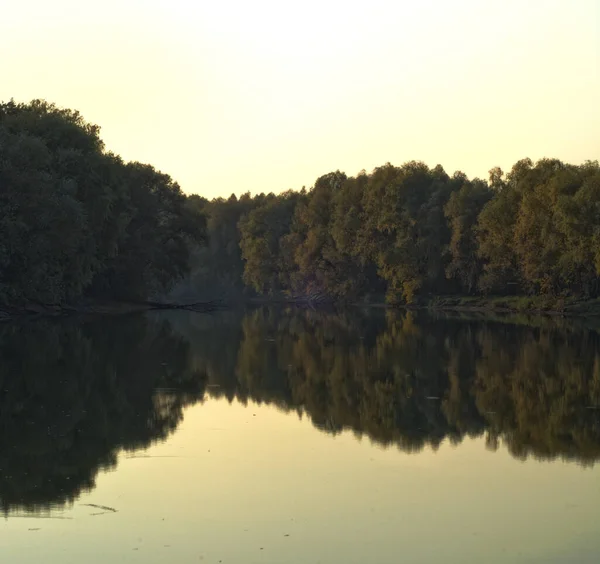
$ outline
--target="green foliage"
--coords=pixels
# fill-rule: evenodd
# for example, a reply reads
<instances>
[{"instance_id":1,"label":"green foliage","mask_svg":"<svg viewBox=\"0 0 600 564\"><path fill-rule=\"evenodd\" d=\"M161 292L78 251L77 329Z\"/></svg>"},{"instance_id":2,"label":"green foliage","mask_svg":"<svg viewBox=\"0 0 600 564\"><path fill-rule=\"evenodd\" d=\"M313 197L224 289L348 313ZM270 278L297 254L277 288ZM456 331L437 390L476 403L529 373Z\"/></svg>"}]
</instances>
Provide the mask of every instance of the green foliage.
<instances>
[{"instance_id":1,"label":"green foliage","mask_svg":"<svg viewBox=\"0 0 600 564\"><path fill-rule=\"evenodd\" d=\"M241 220L239 225L241 235L240 246L245 264L243 278L244 282L262 294L273 295L289 287L289 279L290 269L285 260L288 255L282 252L285 247L281 244L284 237L289 233L293 215L298 201L303 195L292 192L287 192L279 196L270 195L266 197L262 203Z\"/></svg>"},{"instance_id":2,"label":"green foliage","mask_svg":"<svg viewBox=\"0 0 600 564\"><path fill-rule=\"evenodd\" d=\"M116 255L105 262L105 268L95 281L92 289L95 294L132 299L163 293L169 290L173 283L187 274L189 265L189 241L200 242L204 239L204 218L192 208L186 205L186 199L179 187L167 175L157 172L150 166L137 163L131 163L124 166L123 178L128 188L127 224Z\"/></svg>"},{"instance_id":3,"label":"green foliage","mask_svg":"<svg viewBox=\"0 0 600 564\"><path fill-rule=\"evenodd\" d=\"M197 195L189 196L187 205L206 218L206 233L208 241L206 245L195 245L192 250L190 266L191 272L173 289L172 298L179 300L206 300L217 299L238 300L249 294L249 288L244 285L243 280L244 265L240 245L240 232L238 225L241 219L260 204L260 198L251 198L249 194L243 194L239 199L234 195L227 199L220 198L209 201Z\"/></svg>"},{"instance_id":4,"label":"green foliage","mask_svg":"<svg viewBox=\"0 0 600 564\"><path fill-rule=\"evenodd\" d=\"M337 300L355 299L365 288L366 283L364 266L359 248L360 232L364 187L360 177L356 180L347 178L345 174L337 171L320 177L308 194L306 201L297 207L292 227L292 231L287 241L289 245L295 270L291 285L294 295L326 295Z\"/></svg>"},{"instance_id":5,"label":"green foliage","mask_svg":"<svg viewBox=\"0 0 600 564\"><path fill-rule=\"evenodd\" d=\"M536 294L597 296L600 271L595 263L600 221L600 194L597 189L600 175L600 168L597 162L579 166L567 165L557 160L543 159L534 165L528 158L515 165L504 183L500 187L496 176L497 192L484 208L479 217L477 229L480 256L485 264L479 287L485 291L508 294L520 289Z\"/></svg>"},{"instance_id":6,"label":"green foliage","mask_svg":"<svg viewBox=\"0 0 600 564\"><path fill-rule=\"evenodd\" d=\"M456 172L451 178L440 166L431 169L422 162L409 162L397 168L388 163L369 174L363 172L352 178L337 170L320 177L309 191L231 198L227 200L202 201L201 209L209 218L210 253L204 252L189 281L188 288L200 295L205 287L234 288L242 296L245 286L260 295L283 295L297 299L325 298L336 302L369 301L374 296L387 296L388 303L409 303L430 302L432 296L492 294L498 296L523 294L559 297L598 297L600 288L600 167L596 161L577 166L546 158L536 163L523 158L505 175L499 167L491 170L488 182Z\"/></svg>"},{"instance_id":7,"label":"green foliage","mask_svg":"<svg viewBox=\"0 0 600 564\"><path fill-rule=\"evenodd\" d=\"M445 284L445 249L449 240L449 233L444 217L443 210L450 194L450 179L440 166L431 170L424 163L410 162L399 168L388 165L374 171L365 193L365 238L370 241L371 258L376 265L381 278L387 282L389 300L393 302L413 302L418 294L439 291Z\"/></svg>"},{"instance_id":8,"label":"green foliage","mask_svg":"<svg viewBox=\"0 0 600 564\"><path fill-rule=\"evenodd\" d=\"M169 177L139 163L124 164L118 157L104 151L98 127L85 122L77 112L60 109L41 100L19 105L11 101L0 105L0 303L12 304L30 301L55 304L74 301L84 296L145 299L151 294L167 290L187 272L190 242L201 243L204 237L204 218L186 205L186 197Z\"/></svg>"},{"instance_id":9,"label":"green foliage","mask_svg":"<svg viewBox=\"0 0 600 564\"><path fill-rule=\"evenodd\" d=\"M198 196L186 197L171 178L148 165L125 162L104 150L97 126L86 123L78 113L40 101L20 105L11 101L0 105L0 303L16 305L20 302L67 303L86 297L145 299L170 292L174 299L242 299L257 295L345 302L367 301L385 294L389 303L417 303L430 301L432 296L465 295L516 295L595 298L600 296L600 167L597 161L572 166L555 159L521 160L506 174L499 168L491 169L488 181L470 180L460 171L450 177L439 165L433 168L415 160L398 167L388 164L352 178L338 170L319 177L310 190L208 200Z\"/></svg>"},{"instance_id":10,"label":"green foliage","mask_svg":"<svg viewBox=\"0 0 600 564\"><path fill-rule=\"evenodd\" d=\"M291 236L296 242L290 244L293 248L293 261L297 268L293 284L294 293L306 294L319 293L329 290L334 296L338 294L338 283L342 258L336 246L331 233L331 224L336 195L347 176L338 171L320 177L308 195L307 201L297 207Z\"/></svg>"},{"instance_id":11,"label":"green foliage","mask_svg":"<svg viewBox=\"0 0 600 564\"><path fill-rule=\"evenodd\" d=\"M446 271L448 278L457 280L463 293L470 295L476 290L478 280L481 275L482 263L478 253L478 248L475 228L480 213L485 205L492 198L492 193L487 184L477 179L472 182L468 181L464 175L456 174L453 179L460 184L460 188L452 193L444 209L445 216L450 227L451 235L449 244L450 260L447 266Z\"/></svg>"}]
</instances>

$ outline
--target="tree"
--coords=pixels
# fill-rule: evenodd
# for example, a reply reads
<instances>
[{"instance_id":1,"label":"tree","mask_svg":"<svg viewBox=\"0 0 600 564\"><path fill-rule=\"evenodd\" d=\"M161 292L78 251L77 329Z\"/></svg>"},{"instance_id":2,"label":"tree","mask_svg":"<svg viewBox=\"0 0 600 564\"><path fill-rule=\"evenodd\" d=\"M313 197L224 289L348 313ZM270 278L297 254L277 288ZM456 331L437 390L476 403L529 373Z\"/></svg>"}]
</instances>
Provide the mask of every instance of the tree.
<instances>
[{"instance_id":1,"label":"tree","mask_svg":"<svg viewBox=\"0 0 600 564\"><path fill-rule=\"evenodd\" d=\"M464 175L455 174L452 180L461 186L458 190L453 191L444 209L444 213L449 225L451 233L449 246L450 260L446 269L447 278L458 280L462 292L470 295L476 290L478 281L482 270L482 262L478 254L478 244L476 234L477 221L482 209L491 198L493 194L485 182L477 179L471 182Z\"/></svg>"},{"instance_id":2,"label":"tree","mask_svg":"<svg viewBox=\"0 0 600 564\"><path fill-rule=\"evenodd\" d=\"M127 226L122 239L119 243L119 253L106 263L105 269L97 278L91 291L95 295L106 295L129 299L145 299L149 296L165 293L189 271L190 240L199 244L204 241L205 232L203 216L186 204L186 197L168 175L158 172L151 166L138 163L130 163L123 168L124 180L128 188Z\"/></svg>"},{"instance_id":3,"label":"tree","mask_svg":"<svg viewBox=\"0 0 600 564\"><path fill-rule=\"evenodd\" d=\"M491 169L490 174L490 183L495 192L494 196L483 208L479 215L476 230L478 256L483 262L483 273L480 279L479 288L483 293L495 292L505 294L515 293L519 289L520 277L517 258L514 249L514 227L521 197L514 184L501 181L500 177L501 169Z\"/></svg>"},{"instance_id":4,"label":"tree","mask_svg":"<svg viewBox=\"0 0 600 564\"><path fill-rule=\"evenodd\" d=\"M202 216L186 205L186 197L170 178L149 166L136 163L125 164L120 158L104 151L98 127L85 122L79 113L61 109L42 100L20 105L11 101L0 106L0 302L11 304L32 301L55 304L75 301L84 296L143 299L154 292L165 291L188 270L190 242L203 243L205 230Z\"/></svg>"},{"instance_id":5,"label":"tree","mask_svg":"<svg viewBox=\"0 0 600 564\"><path fill-rule=\"evenodd\" d=\"M443 209L449 196L449 178L440 166L431 170L423 163L411 162L397 168L387 165L373 171L365 192L365 206L364 239L369 239L370 254L378 268L378 273L388 284L388 298L393 301L413 302L419 293L442 289L445 267L443 252L449 238L449 234L443 215Z\"/></svg>"},{"instance_id":6,"label":"tree","mask_svg":"<svg viewBox=\"0 0 600 564\"><path fill-rule=\"evenodd\" d=\"M282 261L281 248L282 239L289 233L291 221L297 202L301 195L293 192L287 192L278 197L273 195L266 196L263 204L257 207L239 221L241 235L240 246L245 264L243 278L245 283L252 287L259 293L270 295L276 294L289 287L289 270Z\"/></svg>"}]
</instances>

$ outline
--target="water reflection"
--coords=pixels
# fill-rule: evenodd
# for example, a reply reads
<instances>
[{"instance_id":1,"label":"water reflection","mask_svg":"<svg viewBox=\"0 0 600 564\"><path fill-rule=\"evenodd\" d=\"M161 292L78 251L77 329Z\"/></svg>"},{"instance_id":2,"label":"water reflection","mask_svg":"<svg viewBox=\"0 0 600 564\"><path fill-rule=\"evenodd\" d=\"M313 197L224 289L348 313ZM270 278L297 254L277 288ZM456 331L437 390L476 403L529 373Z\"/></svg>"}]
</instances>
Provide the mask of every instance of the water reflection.
<instances>
[{"instance_id":1,"label":"water reflection","mask_svg":"<svg viewBox=\"0 0 600 564\"><path fill-rule=\"evenodd\" d=\"M92 488L98 470L114 467L118 450L139 449L168 436L181 420L183 407L202 396L204 391L202 378L190 372L189 345L181 336L176 336L168 323L151 322L141 316L125 320L104 320L100 322L33 322L21 325L0 325L0 506L5 512L12 508L40 511L54 505L73 501L82 491ZM157 393L156 389L178 387L178 393L166 391Z\"/></svg>"},{"instance_id":2,"label":"water reflection","mask_svg":"<svg viewBox=\"0 0 600 564\"><path fill-rule=\"evenodd\" d=\"M305 412L317 427L333 434L347 428L386 446L392 444L407 452L417 452L425 446L436 448L445 438L457 444L466 436L484 435L492 450L504 443L514 457L525 458L530 455L543 459L562 458L588 464L600 458L600 368L600 341L598 332L551 320L536 326L474 320L438 319L410 314L328 314L298 311L259 310L246 314L241 321L241 332L230 337L237 352L236 361L223 362L222 337L217 329L206 330L215 339L192 352L196 366L206 373L212 395L271 403L284 409ZM189 318L202 330L203 320ZM201 339L188 328L193 343Z\"/></svg>"},{"instance_id":3,"label":"water reflection","mask_svg":"<svg viewBox=\"0 0 600 564\"><path fill-rule=\"evenodd\" d=\"M114 467L118 451L139 449L166 438L180 423L184 407L206 396L268 403L309 417L317 429L334 434L346 429L384 445L392 445L412 454L427 446L436 449L445 438L458 445L464 437L484 435L491 450L505 444L514 457L558 458L589 465L600 458L600 359L600 340L597 331L562 321L537 320L535 325L502 320L443 319L399 313L348 311L344 313L273 309L259 309L247 312L225 312L215 315L179 314L62 322L43 321L0 326L0 506L5 512L17 510L39 511L75 500L82 490L90 489L99 470Z\"/></svg>"}]
</instances>

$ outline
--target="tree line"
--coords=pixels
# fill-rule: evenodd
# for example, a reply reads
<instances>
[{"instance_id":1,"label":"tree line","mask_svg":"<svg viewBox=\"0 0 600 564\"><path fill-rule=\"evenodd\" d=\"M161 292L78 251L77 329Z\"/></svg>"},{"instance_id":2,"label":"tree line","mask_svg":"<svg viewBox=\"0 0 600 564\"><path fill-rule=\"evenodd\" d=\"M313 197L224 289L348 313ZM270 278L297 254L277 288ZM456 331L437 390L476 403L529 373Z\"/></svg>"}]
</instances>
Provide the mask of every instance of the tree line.
<instances>
[{"instance_id":1,"label":"tree line","mask_svg":"<svg viewBox=\"0 0 600 564\"><path fill-rule=\"evenodd\" d=\"M319 177L310 189L208 200L198 195L186 196L172 178L143 163L128 163L105 149L97 126L87 123L78 112L62 109L40 100L26 104L0 103L0 305L30 301L52 304L74 302L82 298L145 299L151 296L240 298L255 296L298 298L317 296L334 301L382 301L411 304L435 295L534 295L598 297L600 290L600 166L597 161L572 166L555 159L521 160L507 173L495 167L488 180L470 179L459 171L450 176L440 165L433 168L415 161L399 166L388 164L352 177L337 170Z\"/></svg>"},{"instance_id":2,"label":"tree line","mask_svg":"<svg viewBox=\"0 0 600 564\"><path fill-rule=\"evenodd\" d=\"M229 291L292 297L319 295L337 301L370 300L385 296L390 303L412 303L434 295L534 295L598 297L600 289L600 167L597 161L577 166L549 158L534 162L524 158L507 173L497 168L490 171L490 180L470 179L459 171L450 176L439 165L432 169L420 162L410 162L398 167L390 164L350 177L338 171L321 176L310 190L236 197L208 201L197 196L190 201L206 216L210 242L193 274L189 288L216 285Z\"/></svg>"},{"instance_id":3,"label":"tree line","mask_svg":"<svg viewBox=\"0 0 600 564\"><path fill-rule=\"evenodd\" d=\"M48 304L70 303L84 297L138 299L165 292L188 272L190 249L204 241L206 220L190 206L180 188L168 175L158 172L151 166L138 163L126 163L118 156L105 150L98 127L87 123L78 112L61 109L42 100L20 105L12 101L0 104L0 304L16 305L26 301Z\"/></svg>"}]
</instances>

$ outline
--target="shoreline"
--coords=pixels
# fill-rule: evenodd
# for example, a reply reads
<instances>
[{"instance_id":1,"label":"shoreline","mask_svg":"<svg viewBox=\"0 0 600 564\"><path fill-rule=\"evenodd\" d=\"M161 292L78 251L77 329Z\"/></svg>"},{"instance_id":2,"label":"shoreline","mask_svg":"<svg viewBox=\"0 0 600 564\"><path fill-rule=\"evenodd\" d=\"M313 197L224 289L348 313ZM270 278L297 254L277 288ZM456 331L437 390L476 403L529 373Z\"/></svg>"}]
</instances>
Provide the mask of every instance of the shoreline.
<instances>
[{"instance_id":1,"label":"shoreline","mask_svg":"<svg viewBox=\"0 0 600 564\"><path fill-rule=\"evenodd\" d=\"M182 310L200 313L208 313L221 309L252 306L287 306L307 308L314 310L339 307L439 312L473 313L482 314L516 314L561 317L593 318L600 317L600 299L555 298L519 296L482 298L482 297L453 296L441 297L437 296L414 304L388 304L382 301L364 302L338 302L323 299L317 300L290 298L253 298L242 300L178 303L145 301L135 302L126 301L92 300L75 305L30 304L15 306L0 306L0 322L21 319L33 319L43 317L64 317L74 315L121 315L160 310Z\"/></svg>"},{"instance_id":2,"label":"shoreline","mask_svg":"<svg viewBox=\"0 0 600 564\"><path fill-rule=\"evenodd\" d=\"M448 311L482 313L517 314L569 317L600 317L600 299L559 298L544 296L477 297L476 297L434 297L429 302L417 305L417 307L433 311Z\"/></svg>"},{"instance_id":3,"label":"shoreline","mask_svg":"<svg viewBox=\"0 0 600 564\"><path fill-rule=\"evenodd\" d=\"M199 302L187 304L161 302L105 301L99 300L71 305L39 304L29 304L17 306L8 306L0 305L0 321L13 321L21 319L32 319L52 317L66 317L76 315L90 315L109 316L124 315L149 311L164 310L181 310L194 311L200 313L207 313L215 310L223 306L216 302Z\"/></svg>"}]
</instances>

